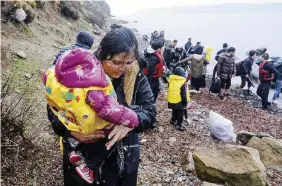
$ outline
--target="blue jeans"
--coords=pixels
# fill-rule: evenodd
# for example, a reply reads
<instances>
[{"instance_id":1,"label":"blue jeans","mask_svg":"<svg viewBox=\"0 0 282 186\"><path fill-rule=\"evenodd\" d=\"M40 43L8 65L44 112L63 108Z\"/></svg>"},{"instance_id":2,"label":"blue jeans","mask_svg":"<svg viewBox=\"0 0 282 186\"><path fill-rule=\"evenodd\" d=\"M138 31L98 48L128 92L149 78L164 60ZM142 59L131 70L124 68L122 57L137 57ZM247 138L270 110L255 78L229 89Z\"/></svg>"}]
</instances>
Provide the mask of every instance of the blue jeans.
<instances>
[{"instance_id":1,"label":"blue jeans","mask_svg":"<svg viewBox=\"0 0 282 186\"><path fill-rule=\"evenodd\" d=\"M276 80L275 85L275 94L274 92L273 100L277 99L278 98L281 91L282 84L282 80Z\"/></svg>"}]
</instances>

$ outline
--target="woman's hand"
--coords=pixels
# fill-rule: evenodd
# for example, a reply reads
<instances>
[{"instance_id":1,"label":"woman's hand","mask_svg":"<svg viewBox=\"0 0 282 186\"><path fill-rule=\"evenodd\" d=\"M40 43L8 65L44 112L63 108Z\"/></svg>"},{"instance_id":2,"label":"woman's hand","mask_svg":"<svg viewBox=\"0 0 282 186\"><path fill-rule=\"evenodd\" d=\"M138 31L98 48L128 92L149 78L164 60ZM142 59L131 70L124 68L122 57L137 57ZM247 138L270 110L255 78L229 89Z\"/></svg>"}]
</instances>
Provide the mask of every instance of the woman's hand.
<instances>
[{"instance_id":1,"label":"woman's hand","mask_svg":"<svg viewBox=\"0 0 282 186\"><path fill-rule=\"evenodd\" d=\"M89 135L84 135L78 132L71 131L71 135L75 138L80 142L82 143L90 140L94 140L98 139L103 138L105 137L104 132L102 130L98 130Z\"/></svg>"},{"instance_id":2,"label":"woman's hand","mask_svg":"<svg viewBox=\"0 0 282 186\"><path fill-rule=\"evenodd\" d=\"M119 125L115 125L113 129L108 136L108 140L109 139L111 140L107 143L106 144L107 150L108 150L118 141L122 140L128 133L129 132L133 130L133 128L123 127L125 126Z\"/></svg>"}]
</instances>

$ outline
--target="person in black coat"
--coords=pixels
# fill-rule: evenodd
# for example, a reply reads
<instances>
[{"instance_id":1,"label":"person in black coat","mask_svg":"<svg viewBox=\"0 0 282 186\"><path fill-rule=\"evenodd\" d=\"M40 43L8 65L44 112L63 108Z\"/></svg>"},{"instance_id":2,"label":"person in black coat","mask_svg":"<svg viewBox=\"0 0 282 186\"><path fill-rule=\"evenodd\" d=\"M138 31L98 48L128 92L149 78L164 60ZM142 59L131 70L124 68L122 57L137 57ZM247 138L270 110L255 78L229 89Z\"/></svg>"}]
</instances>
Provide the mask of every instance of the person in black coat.
<instances>
[{"instance_id":1,"label":"person in black coat","mask_svg":"<svg viewBox=\"0 0 282 186\"><path fill-rule=\"evenodd\" d=\"M171 60L170 62L171 51L174 49L178 42L179 41L175 40L174 41L170 43L166 46L165 47L163 52L163 56L166 67L169 68L170 64Z\"/></svg>"},{"instance_id":2,"label":"person in black coat","mask_svg":"<svg viewBox=\"0 0 282 186\"><path fill-rule=\"evenodd\" d=\"M262 98L262 103L263 109L267 109L272 104L268 101L269 91L271 87L271 82L276 80L279 76L280 75L274 65L269 58L269 55L266 53L265 52L262 56L262 63L260 64L259 75L260 83L257 89L257 95Z\"/></svg>"},{"instance_id":3,"label":"person in black coat","mask_svg":"<svg viewBox=\"0 0 282 186\"><path fill-rule=\"evenodd\" d=\"M53 65L55 65L58 59L64 52L77 48L82 48L86 50L90 50L94 42L94 38L90 33L85 31L82 31L78 33L76 37L76 43L72 45L67 46L62 48L56 56L54 62L53 60Z\"/></svg>"},{"instance_id":4,"label":"person in black coat","mask_svg":"<svg viewBox=\"0 0 282 186\"><path fill-rule=\"evenodd\" d=\"M247 81L248 85L248 92L250 95L250 89L252 85L252 83L250 79L250 75L252 68L253 63L256 56L256 51L252 50L249 53L249 57L245 59L242 63L239 68L239 73L241 77L241 83L240 88L241 92L239 96L242 97L244 97L244 95L242 91L246 84Z\"/></svg>"},{"instance_id":5,"label":"person in black coat","mask_svg":"<svg viewBox=\"0 0 282 186\"><path fill-rule=\"evenodd\" d=\"M147 79L139 69L138 64L135 59L138 57L138 43L136 38L131 30L127 28L119 28L121 29L112 30L102 39L100 46L101 48L97 54L107 75L111 76L113 85L117 95L117 101L121 104L135 111L138 116L140 125L132 130L125 127L110 125L108 129L112 129L110 134L106 134L101 131L96 131L92 134L85 136L79 133L68 131L58 118L52 111L49 105L47 107L48 117L55 133L63 138L63 163L64 185L67 186L114 186L133 186L137 185L137 177L140 154L140 146L139 133L143 132L151 128L156 118L156 108L154 102L154 97ZM69 161L70 145L67 138L71 136L74 137L81 142L80 150L84 152L86 161L88 167L94 170L94 175L95 179L93 184L88 184L75 173L75 167L71 165ZM103 156L99 153L99 149L104 150L106 142L111 147L107 156ZM96 140L95 143L89 143L89 140Z\"/></svg>"},{"instance_id":6,"label":"person in black coat","mask_svg":"<svg viewBox=\"0 0 282 186\"><path fill-rule=\"evenodd\" d=\"M201 44L201 42L197 42L195 46L190 48L188 51L188 54L196 54L201 55L203 52L204 48Z\"/></svg>"},{"instance_id":7,"label":"person in black coat","mask_svg":"<svg viewBox=\"0 0 282 186\"><path fill-rule=\"evenodd\" d=\"M187 43L185 45L185 50L187 54L189 50L192 46L192 43L191 38L189 38Z\"/></svg>"},{"instance_id":8,"label":"person in black coat","mask_svg":"<svg viewBox=\"0 0 282 186\"><path fill-rule=\"evenodd\" d=\"M215 59L217 62L218 60L218 59L220 55L221 54L226 52L228 48L228 44L226 43L224 43L223 46L223 48L217 52ZM214 79L216 74L217 68L217 64L216 64L213 70L213 79Z\"/></svg>"},{"instance_id":9,"label":"person in black coat","mask_svg":"<svg viewBox=\"0 0 282 186\"><path fill-rule=\"evenodd\" d=\"M185 51L181 45L178 45L173 51L172 49L170 60L170 64L169 69L173 72L176 67L176 64L182 60L187 58L187 55ZM183 68L188 66L186 65L187 66L182 66Z\"/></svg>"},{"instance_id":10,"label":"person in black coat","mask_svg":"<svg viewBox=\"0 0 282 186\"><path fill-rule=\"evenodd\" d=\"M158 94L160 90L160 84L159 79L162 75L163 68L164 64L163 63L163 59L158 58L160 57L162 58L161 54L162 42L161 40L156 40L148 47L144 54L147 65L146 71L144 71L149 83L151 88L154 95L155 101L157 100Z\"/></svg>"}]
</instances>

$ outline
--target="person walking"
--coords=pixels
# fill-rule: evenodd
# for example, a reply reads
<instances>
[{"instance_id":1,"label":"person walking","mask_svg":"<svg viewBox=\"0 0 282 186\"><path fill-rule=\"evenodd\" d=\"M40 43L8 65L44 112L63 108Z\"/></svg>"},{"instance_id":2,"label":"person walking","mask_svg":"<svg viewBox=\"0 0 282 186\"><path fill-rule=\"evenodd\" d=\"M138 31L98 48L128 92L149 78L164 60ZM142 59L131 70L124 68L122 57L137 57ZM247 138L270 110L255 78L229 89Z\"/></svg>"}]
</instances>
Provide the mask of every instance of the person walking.
<instances>
[{"instance_id":1,"label":"person walking","mask_svg":"<svg viewBox=\"0 0 282 186\"><path fill-rule=\"evenodd\" d=\"M269 91L271 87L271 82L276 80L280 75L279 73L272 62L273 61L269 58L269 54L268 53L264 53L262 56L262 61L259 67L259 75L260 83L257 89L257 95L262 98L262 103L263 109L267 109L272 104L268 101Z\"/></svg>"},{"instance_id":2,"label":"person walking","mask_svg":"<svg viewBox=\"0 0 282 186\"><path fill-rule=\"evenodd\" d=\"M234 47L230 47L227 51L227 52L219 56L217 68L217 75L221 82L220 88L221 88L219 95L220 99L224 99L224 96L229 96L229 94L228 90L230 89L232 76L233 76L236 74L235 57L235 53L236 49Z\"/></svg>"}]
</instances>

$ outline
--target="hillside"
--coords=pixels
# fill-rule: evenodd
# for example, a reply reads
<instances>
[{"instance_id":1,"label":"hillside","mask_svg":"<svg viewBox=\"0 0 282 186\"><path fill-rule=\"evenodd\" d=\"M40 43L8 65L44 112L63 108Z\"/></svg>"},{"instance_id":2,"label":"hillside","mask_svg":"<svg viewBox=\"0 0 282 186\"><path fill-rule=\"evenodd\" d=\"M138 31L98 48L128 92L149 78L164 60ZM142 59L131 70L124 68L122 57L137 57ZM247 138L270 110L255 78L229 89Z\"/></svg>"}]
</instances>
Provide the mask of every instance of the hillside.
<instances>
[{"instance_id":1,"label":"hillside","mask_svg":"<svg viewBox=\"0 0 282 186\"><path fill-rule=\"evenodd\" d=\"M54 57L62 47L74 43L76 34L80 31L84 30L93 34L95 39L93 50L97 47L104 34L110 29L110 25L116 21L110 19L110 7L104 2L65 2L55 1L51 2L19 1L1 1L1 66L2 72L1 77L2 81L1 94L1 142L2 146L1 153L1 185L16 185L20 186L33 185L62 185L61 154L59 150L58 139L55 135L47 118L46 107L46 103L44 95L44 88L41 82L41 73L45 70L53 63ZM15 11L22 8L27 15L25 20L20 21L15 18ZM20 52L25 55L19 57Z\"/></svg>"}]
</instances>

